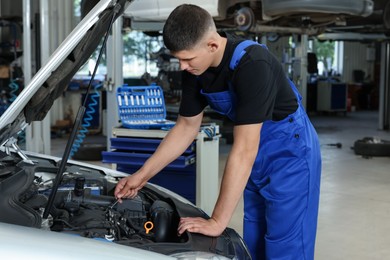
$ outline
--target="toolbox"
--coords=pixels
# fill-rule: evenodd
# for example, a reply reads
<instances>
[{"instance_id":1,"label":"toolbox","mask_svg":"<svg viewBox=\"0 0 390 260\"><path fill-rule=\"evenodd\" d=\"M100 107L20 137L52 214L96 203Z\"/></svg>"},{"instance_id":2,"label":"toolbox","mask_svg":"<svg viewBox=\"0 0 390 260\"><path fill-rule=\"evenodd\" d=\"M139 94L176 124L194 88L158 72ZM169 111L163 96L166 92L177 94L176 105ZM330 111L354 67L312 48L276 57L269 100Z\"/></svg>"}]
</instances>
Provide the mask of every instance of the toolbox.
<instances>
[{"instance_id":1,"label":"toolbox","mask_svg":"<svg viewBox=\"0 0 390 260\"><path fill-rule=\"evenodd\" d=\"M169 129L174 126L175 122L166 119L166 111L163 91L161 87L156 85L144 86L132 86L124 85L117 89L117 100L119 116L123 127L128 128L151 129Z\"/></svg>"}]
</instances>

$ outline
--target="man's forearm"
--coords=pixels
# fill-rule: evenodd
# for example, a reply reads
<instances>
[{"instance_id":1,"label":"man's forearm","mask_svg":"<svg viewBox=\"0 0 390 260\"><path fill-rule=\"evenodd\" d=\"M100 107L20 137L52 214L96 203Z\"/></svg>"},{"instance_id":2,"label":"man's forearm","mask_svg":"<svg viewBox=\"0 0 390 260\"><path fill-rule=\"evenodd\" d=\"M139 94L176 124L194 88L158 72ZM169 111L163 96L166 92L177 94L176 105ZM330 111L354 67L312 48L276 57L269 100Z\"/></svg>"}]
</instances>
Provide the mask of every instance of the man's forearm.
<instances>
[{"instance_id":1,"label":"man's forearm","mask_svg":"<svg viewBox=\"0 0 390 260\"><path fill-rule=\"evenodd\" d=\"M254 125L235 127L234 143L226 164L219 195L217 202L212 215L213 218L224 227L227 226L234 211L242 195L248 180L257 154L260 141L260 136L261 124L257 125Z\"/></svg>"},{"instance_id":2,"label":"man's forearm","mask_svg":"<svg viewBox=\"0 0 390 260\"><path fill-rule=\"evenodd\" d=\"M240 161L239 157L235 157L231 154L228 159L225 170L221 185L220 193L215 207L212 216L219 223L225 227L227 226L240 199L249 177L251 170L251 163Z\"/></svg>"}]
</instances>

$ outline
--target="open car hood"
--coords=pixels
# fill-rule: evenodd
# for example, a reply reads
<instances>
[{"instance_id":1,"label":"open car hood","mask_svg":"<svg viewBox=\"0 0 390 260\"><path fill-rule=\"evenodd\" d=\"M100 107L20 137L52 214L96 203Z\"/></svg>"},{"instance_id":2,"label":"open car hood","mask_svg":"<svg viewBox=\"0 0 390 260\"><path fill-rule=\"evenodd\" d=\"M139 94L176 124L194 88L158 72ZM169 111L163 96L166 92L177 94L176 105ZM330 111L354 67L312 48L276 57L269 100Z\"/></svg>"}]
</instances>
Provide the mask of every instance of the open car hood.
<instances>
[{"instance_id":1,"label":"open car hood","mask_svg":"<svg viewBox=\"0 0 390 260\"><path fill-rule=\"evenodd\" d=\"M43 120L55 101L67 88L70 81L74 75L79 69L88 59L98 46L110 23L113 15L115 15L115 19L120 16L132 0L101 0L97 4L85 17L67 37L51 56L49 60L36 74L15 100L0 118L0 145L5 144L10 138L15 136L29 124L34 121L39 121Z\"/></svg>"}]
</instances>

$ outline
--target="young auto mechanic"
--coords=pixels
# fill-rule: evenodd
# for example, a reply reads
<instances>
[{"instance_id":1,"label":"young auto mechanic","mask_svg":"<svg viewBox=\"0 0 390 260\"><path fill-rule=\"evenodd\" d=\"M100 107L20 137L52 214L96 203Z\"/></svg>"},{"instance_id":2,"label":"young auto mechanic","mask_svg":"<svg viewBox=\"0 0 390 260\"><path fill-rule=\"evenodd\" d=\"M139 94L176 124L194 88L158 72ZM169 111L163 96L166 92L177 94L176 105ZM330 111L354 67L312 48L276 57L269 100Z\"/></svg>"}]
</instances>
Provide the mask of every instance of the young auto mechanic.
<instances>
[{"instance_id":1,"label":"young auto mechanic","mask_svg":"<svg viewBox=\"0 0 390 260\"><path fill-rule=\"evenodd\" d=\"M164 27L163 36L165 45L178 60L183 71L182 86L182 98L178 120L151 158L135 173L119 181L114 194L118 199L135 196L147 181L184 152L197 135L202 121L204 107L208 105L234 122L234 141L226 163L218 199L210 219L188 217L180 220L178 231L179 235L186 231L200 233L211 236L219 236L227 226L242 195L244 196L244 238L254 259L313 259L316 232L320 186L321 163L320 148L317 135L301 104L301 97L293 84L286 76L281 65L265 46L226 34L217 32L213 19L208 12L198 6L186 4L177 7L169 16Z\"/></svg>"}]
</instances>

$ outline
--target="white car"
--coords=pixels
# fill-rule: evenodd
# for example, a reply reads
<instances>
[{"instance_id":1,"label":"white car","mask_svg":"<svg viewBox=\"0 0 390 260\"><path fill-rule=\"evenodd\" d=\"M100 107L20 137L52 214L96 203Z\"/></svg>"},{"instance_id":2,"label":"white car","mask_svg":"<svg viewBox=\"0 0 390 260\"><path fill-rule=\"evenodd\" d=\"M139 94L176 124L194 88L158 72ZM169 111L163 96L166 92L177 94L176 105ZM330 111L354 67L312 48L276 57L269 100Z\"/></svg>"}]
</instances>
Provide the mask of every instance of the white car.
<instances>
[{"instance_id":1,"label":"white car","mask_svg":"<svg viewBox=\"0 0 390 260\"><path fill-rule=\"evenodd\" d=\"M190 3L200 6L208 11L213 17L218 27L224 29L236 29L256 33L274 32L319 34L325 30L329 31L370 32L385 32L390 30L390 2L386 0L273 0L200 0L196 1L174 0L135 0L133 4L125 11L125 15L131 18L131 25L133 29L138 29L148 31L157 31L161 30L164 22L172 10L177 6L181 4Z\"/></svg>"},{"instance_id":2,"label":"white car","mask_svg":"<svg viewBox=\"0 0 390 260\"><path fill-rule=\"evenodd\" d=\"M115 203L114 191L117 180L127 174L106 168L74 161L68 159L72 142L77 131L73 130L62 159L40 154L35 154L20 150L17 143L17 136L30 122L42 120L50 109L55 99L62 95L72 77L95 49L113 21L121 15L131 1L125 0L100 0L53 54L47 63L42 67L0 118L0 258L5 259L190 259L251 259L243 239L234 230L227 228L220 237L211 237L187 232L180 236L177 235L179 217L187 216L210 217L187 200L172 192L156 185L148 184L141 190L136 198L125 200L121 203ZM80 109L73 129L76 129L83 116L83 109Z\"/></svg>"}]
</instances>

